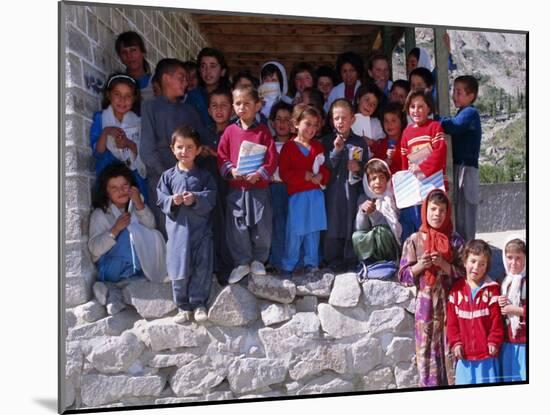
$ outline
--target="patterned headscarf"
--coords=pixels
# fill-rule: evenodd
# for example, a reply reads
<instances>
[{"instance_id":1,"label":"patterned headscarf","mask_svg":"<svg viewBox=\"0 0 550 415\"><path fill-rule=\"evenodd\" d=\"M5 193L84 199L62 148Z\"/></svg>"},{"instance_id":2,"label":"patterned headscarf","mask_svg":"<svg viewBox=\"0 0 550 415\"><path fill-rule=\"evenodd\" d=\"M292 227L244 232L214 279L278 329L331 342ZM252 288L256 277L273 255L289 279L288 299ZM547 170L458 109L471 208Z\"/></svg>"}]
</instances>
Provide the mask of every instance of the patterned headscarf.
<instances>
[{"instance_id":1,"label":"patterned headscarf","mask_svg":"<svg viewBox=\"0 0 550 415\"><path fill-rule=\"evenodd\" d=\"M453 230L451 205L447 195L441 189L435 189L429 193L422 205L421 215L422 223L420 227L420 231L426 234L425 246L428 253L437 252L441 253L444 259L448 262L452 262L452 248L450 242ZM427 217L427 210L429 197L436 192L440 193L445 197L447 206L447 213L442 225L437 229L433 228L428 224ZM425 271L427 285L432 286L435 284L438 267L433 265Z\"/></svg>"}]
</instances>

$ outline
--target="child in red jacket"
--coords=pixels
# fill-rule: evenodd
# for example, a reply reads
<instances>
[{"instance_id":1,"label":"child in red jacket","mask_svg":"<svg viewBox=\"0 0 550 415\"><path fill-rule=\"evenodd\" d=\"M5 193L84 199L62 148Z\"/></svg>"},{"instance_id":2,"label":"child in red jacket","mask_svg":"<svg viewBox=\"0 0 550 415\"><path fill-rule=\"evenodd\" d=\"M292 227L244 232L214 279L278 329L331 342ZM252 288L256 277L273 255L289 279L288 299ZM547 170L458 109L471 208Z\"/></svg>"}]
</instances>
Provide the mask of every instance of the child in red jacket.
<instances>
[{"instance_id":1,"label":"child in red jacket","mask_svg":"<svg viewBox=\"0 0 550 415\"><path fill-rule=\"evenodd\" d=\"M498 381L498 353L504 338L504 331L499 304L500 289L498 284L490 279L486 274L491 262L491 251L489 245L481 240L471 240L465 247L463 256L466 273L466 279L461 279L454 284L450 292L447 307L447 334L449 345L457 361L455 376L455 385L493 383Z\"/></svg>"},{"instance_id":2,"label":"child in red jacket","mask_svg":"<svg viewBox=\"0 0 550 415\"><path fill-rule=\"evenodd\" d=\"M300 254L303 248L304 256L303 260L306 274L313 274L317 272L320 260L319 251L320 231L327 229L327 222L324 196L321 187L327 185L330 174L329 170L324 164L325 158L323 145L314 138L321 126L321 116L318 110L311 106L303 104L297 104L293 112L292 121L297 131L297 136L293 139L286 142L282 148L279 164L279 170L281 178L286 184L289 197L285 241L285 247L282 261L283 275L290 275L300 260Z\"/></svg>"}]
</instances>

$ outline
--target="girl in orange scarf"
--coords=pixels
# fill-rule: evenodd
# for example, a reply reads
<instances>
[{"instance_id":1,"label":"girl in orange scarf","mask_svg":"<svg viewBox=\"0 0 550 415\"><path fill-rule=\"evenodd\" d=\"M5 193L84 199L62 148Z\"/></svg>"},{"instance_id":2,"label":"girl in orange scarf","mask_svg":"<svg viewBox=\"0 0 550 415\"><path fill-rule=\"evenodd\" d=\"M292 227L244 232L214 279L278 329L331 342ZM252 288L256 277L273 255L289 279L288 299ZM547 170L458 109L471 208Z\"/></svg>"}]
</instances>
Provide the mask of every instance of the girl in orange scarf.
<instances>
[{"instance_id":1,"label":"girl in orange scarf","mask_svg":"<svg viewBox=\"0 0 550 415\"><path fill-rule=\"evenodd\" d=\"M416 358L419 378L419 387L453 384L452 363L446 342L445 329L446 303L451 284L464 275L463 266L460 260L460 254L464 245L464 239L453 231L451 205L447 196L442 190L433 190L423 202L421 214L422 224L418 232L411 235L404 243L402 257L400 262L399 279L402 284L409 286L416 286L417 290L415 317Z\"/></svg>"}]
</instances>

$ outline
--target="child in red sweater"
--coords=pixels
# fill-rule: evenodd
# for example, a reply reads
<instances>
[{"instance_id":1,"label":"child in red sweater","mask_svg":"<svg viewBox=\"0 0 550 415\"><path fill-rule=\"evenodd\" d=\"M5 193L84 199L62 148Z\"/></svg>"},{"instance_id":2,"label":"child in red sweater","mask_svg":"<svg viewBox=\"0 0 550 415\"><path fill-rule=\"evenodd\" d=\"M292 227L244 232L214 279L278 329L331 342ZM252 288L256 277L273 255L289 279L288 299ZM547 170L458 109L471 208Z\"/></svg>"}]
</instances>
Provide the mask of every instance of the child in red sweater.
<instances>
[{"instance_id":1,"label":"child in red sweater","mask_svg":"<svg viewBox=\"0 0 550 415\"><path fill-rule=\"evenodd\" d=\"M428 118L434 110L434 104L430 90L411 90L405 103L405 109L411 118L413 123L406 127L401 138L401 170L408 170L421 180L441 170L444 174L445 188L448 189L448 182L445 175L446 167L446 143L443 129L440 123ZM403 242L410 235L418 230L421 224L420 211L420 205L402 209L400 219L403 230L402 237Z\"/></svg>"},{"instance_id":2,"label":"child in red sweater","mask_svg":"<svg viewBox=\"0 0 550 415\"><path fill-rule=\"evenodd\" d=\"M324 196L320 186L326 186L329 180L330 172L324 164L325 158L323 145L313 138L321 127L321 116L318 110L311 105L299 104L294 107L292 120L297 132L297 136L283 145L279 164L280 176L287 185L287 191L289 196L284 255L282 260L283 274L289 276L300 260L300 254L303 248L304 255L303 260L306 274L313 274L317 272L320 260L319 251L320 231L327 229L327 223Z\"/></svg>"},{"instance_id":3,"label":"child in red sweater","mask_svg":"<svg viewBox=\"0 0 550 415\"><path fill-rule=\"evenodd\" d=\"M382 108L382 124L386 137L380 140L373 141L368 145L374 157L386 162L390 168L391 174L401 170L401 139L403 131L406 125L406 119L400 103L391 103Z\"/></svg>"},{"instance_id":4,"label":"child in red sweater","mask_svg":"<svg viewBox=\"0 0 550 415\"><path fill-rule=\"evenodd\" d=\"M262 106L257 90L250 87L238 87L233 90L233 107L238 120L226 128L220 139L217 151L218 157L218 167L222 176L229 181L229 190L227 195L226 226L226 237L231 254L236 265L229 278L229 283L236 283L250 273L261 275L266 275L264 264L269 257L272 229L272 211L268 186L277 164L277 153L274 141L268 127L256 121L256 114ZM241 146L246 141L266 147L261 166L255 171L245 175L237 169Z\"/></svg>"},{"instance_id":5,"label":"child in red sweater","mask_svg":"<svg viewBox=\"0 0 550 415\"><path fill-rule=\"evenodd\" d=\"M461 279L454 284L450 292L447 307L447 336L450 347L457 361L455 376L455 385L493 383L498 381L498 353L504 338L504 332L499 303L500 289L498 284L490 279L485 272L490 268L491 252L489 245L481 240L471 240L465 247L463 256L466 273L466 279Z\"/></svg>"}]
</instances>

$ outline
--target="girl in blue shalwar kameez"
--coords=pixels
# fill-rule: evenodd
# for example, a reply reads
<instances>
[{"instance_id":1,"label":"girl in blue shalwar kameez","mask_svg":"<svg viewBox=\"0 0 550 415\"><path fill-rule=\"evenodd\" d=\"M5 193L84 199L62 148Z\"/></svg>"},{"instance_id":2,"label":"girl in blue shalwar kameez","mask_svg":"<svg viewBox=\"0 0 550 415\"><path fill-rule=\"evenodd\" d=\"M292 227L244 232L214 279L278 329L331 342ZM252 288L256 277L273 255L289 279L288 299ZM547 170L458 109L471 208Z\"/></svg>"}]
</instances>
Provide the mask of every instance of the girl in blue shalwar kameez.
<instances>
[{"instance_id":1,"label":"girl in blue shalwar kameez","mask_svg":"<svg viewBox=\"0 0 550 415\"><path fill-rule=\"evenodd\" d=\"M168 236L167 249L167 262L168 274L172 281L174 300L180 311L174 320L179 323L190 321L193 310L195 321L200 322L207 320L206 304L210 292L213 270L213 239L211 213L215 205L216 195L216 186L213 178L207 171L196 167L194 160L201 150L198 132L184 124L175 130L171 139L171 148L178 161L177 165L165 171L162 175L157 186L158 205L166 216L166 231Z\"/></svg>"}]
</instances>

